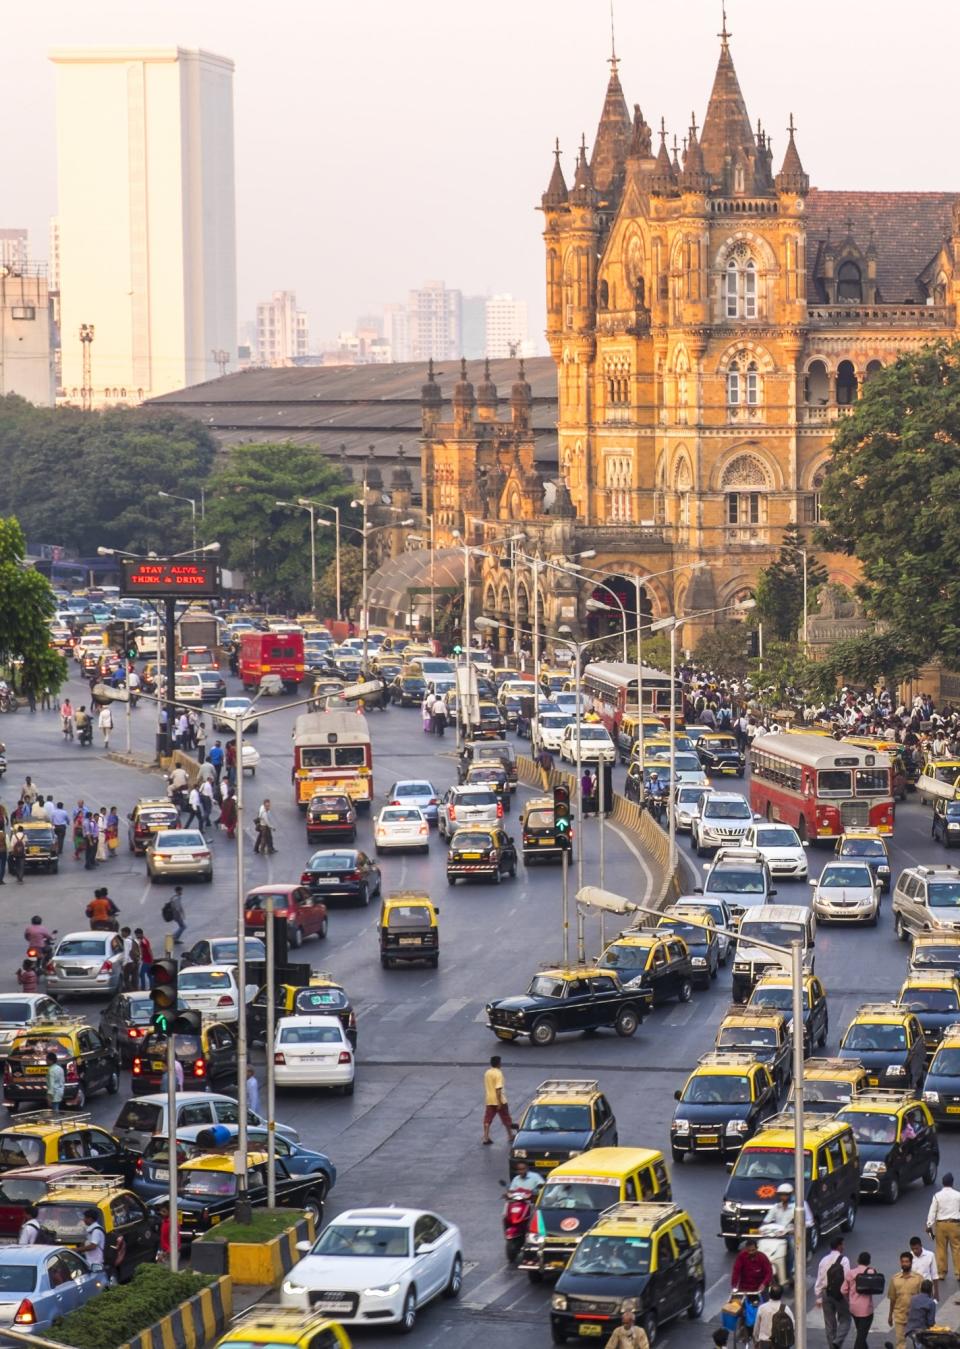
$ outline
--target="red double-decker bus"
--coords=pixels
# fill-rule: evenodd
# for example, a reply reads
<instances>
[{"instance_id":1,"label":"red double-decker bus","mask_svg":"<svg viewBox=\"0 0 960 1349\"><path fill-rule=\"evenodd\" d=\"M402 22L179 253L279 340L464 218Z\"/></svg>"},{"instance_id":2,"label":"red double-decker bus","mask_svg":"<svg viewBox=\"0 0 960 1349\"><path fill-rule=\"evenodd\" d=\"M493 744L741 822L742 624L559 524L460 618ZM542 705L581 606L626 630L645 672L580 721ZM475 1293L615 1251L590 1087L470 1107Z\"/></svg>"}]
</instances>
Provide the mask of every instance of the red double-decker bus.
<instances>
[{"instance_id":1,"label":"red double-decker bus","mask_svg":"<svg viewBox=\"0 0 960 1349\"><path fill-rule=\"evenodd\" d=\"M755 814L792 825L803 839L840 837L847 829L872 828L885 835L894 832L894 804L890 755L867 747L812 734L775 733L756 737L750 751L750 803Z\"/></svg>"},{"instance_id":2,"label":"red double-decker bus","mask_svg":"<svg viewBox=\"0 0 960 1349\"><path fill-rule=\"evenodd\" d=\"M245 689L250 690L258 688L264 675L277 675L288 691L296 691L305 676L304 638L301 633L261 631L242 633L240 643L239 673Z\"/></svg>"}]
</instances>

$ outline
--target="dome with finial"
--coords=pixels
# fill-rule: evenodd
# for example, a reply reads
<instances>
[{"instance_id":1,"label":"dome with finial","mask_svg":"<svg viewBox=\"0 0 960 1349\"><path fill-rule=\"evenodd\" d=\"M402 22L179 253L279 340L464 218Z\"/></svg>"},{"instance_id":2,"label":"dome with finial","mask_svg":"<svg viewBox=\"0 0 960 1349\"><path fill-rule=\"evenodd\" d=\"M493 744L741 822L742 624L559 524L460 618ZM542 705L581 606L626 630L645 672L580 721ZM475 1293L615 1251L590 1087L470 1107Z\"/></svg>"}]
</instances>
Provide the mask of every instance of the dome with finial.
<instances>
[{"instance_id":1,"label":"dome with finial","mask_svg":"<svg viewBox=\"0 0 960 1349\"><path fill-rule=\"evenodd\" d=\"M468 409L472 409L475 404L474 386L470 381L467 374L466 360L462 356L461 360L460 377L454 387L453 400L454 406Z\"/></svg>"},{"instance_id":2,"label":"dome with finial","mask_svg":"<svg viewBox=\"0 0 960 1349\"><path fill-rule=\"evenodd\" d=\"M550 516L565 519L575 519L577 514L569 489L565 480L561 478L556 481L553 500L547 511Z\"/></svg>"},{"instance_id":3,"label":"dome with finial","mask_svg":"<svg viewBox=\"0 0 960 1349\"><path fill-rule=\"evenodd\" d=\"M397 450L397 463L391 473L391 484L394 491L404 491L412 488L412 478L405 461L405 452L402 443Z\"/></svg>"},{"instance_id":4,"label":"dome with finial","mask_svg":"<svg viewBox=\"0 0 960 1349\"><path fill-rule=\"evenodd\" d=\"M776 178L777 189L782 192L804 194L809 191L809 177L804 171L795 142L795 125L791 112L788 127L789 139L782 166Z\"/></svg>"},{"instance_id":5,"label":"dome with finial","mask_svg":"<svg viewBox=\"0 0 960 1349\"><path fill-rule=\"evenodd\" d=\"M498 393L497 388L491 377L489 358L485 358L483 378L477 387L477 406L495 412L498 406Z\"/></svg>"},{"instance_id":6,"label":"dome with finial","mask_svg":"<svg viewBox=\"0 0 960 1349\"><path fill-rule=\"evenodd\" d=\"M530 384L526 381L524 360L520 357L517 380L512 384L510 401L512 406L523 404L529 406L531 399L532 393Z\"/></svg>"},{"instance_id":7,"label":"dome with finial","mask_svg":"<svg viewBox=\"0 0 960 1349\"><path fill-rule=\"evenodd\" d=\"M427 382L422 385L421 392L421 403L423 407L441 408L442 402L442 396L440 388L435 378L433 357L430 357L428 364Z\"/></svg>"},{"instance_id":8,"label":"dome with finial","mask_svg":"<svg viewBox=\"0 0 960 1349\"><path fill-rule=\"evenodd\" d=\"M568 199L568 191L560 163L560 154L559 139L556 139L554 152L555 160L548 186L541 199L543 209L564 207Z\"/></svg>"}]
</instances>

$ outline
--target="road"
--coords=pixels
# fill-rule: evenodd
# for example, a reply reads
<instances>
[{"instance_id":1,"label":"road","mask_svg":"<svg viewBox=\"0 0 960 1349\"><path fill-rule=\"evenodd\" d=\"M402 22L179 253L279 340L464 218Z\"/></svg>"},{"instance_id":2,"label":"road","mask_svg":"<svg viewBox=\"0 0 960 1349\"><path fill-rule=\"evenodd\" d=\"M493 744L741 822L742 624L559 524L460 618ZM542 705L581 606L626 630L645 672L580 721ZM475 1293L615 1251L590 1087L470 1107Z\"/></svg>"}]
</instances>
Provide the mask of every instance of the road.
<instances>
[{"instance_id":1,"label":"road","mask_svg":"<svg viewBox=\"0 0 960 1349\"><path fill-rule=\"evenodd\" d=\"M300 956L342 980L359 1011L358 1081L354 1098L280 1093L277 1118L298 1127L304 1142L327 1150L340 1171L327 1213L370 1202L431 1207L462 1228L467 1273L460 1302L437 1304L423 1313L414 1336L422 1345L469 1346L494 1333L502 1349L549 1344L549 1289L535 1287L503 1262L498 1181L508 1173L502 1132L491 1149L480 1146L481 1076L491 1052L502 1053L510 1102L516 1114L543 1078L566 1075L597 1077L612 1102L622 1143L668 1148L674 1091L713 1041L717 1020L730 998L729 969L689 1004L660 1007L630 1041L609 1034L561 1040L548 1050L496 1042L484 1024L482 1006L488 998L523 991L536 965L559 956L561 944L560 872L555 867L521 868L516 881L447 888L443 846L434 833L429 856L384 858L384 890L424 885L441 907L440 969L380 969L373 906L367 910L333 909L327 941L306 943ZM11 990L23 947L20 929L33 912L62 932L87 926L82 912L95 884L107 884L125 922L142 925L157 949L165 929L159 915L168 888L147 883L143 862L123 850L92 877L66 853L58 877L29 876L21 887L9 878L1 898L8 919L0 929L0 987ZM123 817L138 797L158 793L160 776L109 760L98 743L88 750L62 740L57 714L20 712L0 719L10 765L0 796L10 807L26 773L70 808L80 796L91 806L117 804ZM877 930L820 928L815 963L829 993L831 1053L860 1001L895 997L907 965L907 948L894 939L887 898ZM247 884L296 880L310 851L290 787L292 711L270 701L259 732L260 767L244 786L250 812L269 796L279 822L276 856L261 858L245 842ZM726 1172L716 1164L697 1160L673 1168L675 1199L691 1211L706 1249L708 1300L702 1328L676 1322L657 1342L678 1347L707 1343L729 1285L730 1259L717 1235ZM378 802L396 778L429 776L440 790L455 779L454 739L425 738L417 710L371 714ZM866 1249L889 1275L910 1235L921 1232L930 1194L917 1184L893 1208L864 1203L847 1253ZM214 831L215 882L186 886L187 940L236 931L235 846ZM627 835L607 825L605 885L633 898L646 899L653 887L649 871ZM941 849L930 842L928 810L913 801L897 810L893 868L941 858ZM589 819L582 838L585 883L598 882L598 824ZM153 745L152 709L143 702L131 716L135 750ZM941 1136L941 1170L960 1168L958 1138ZM112 1124L120 1101L99 1096L89 1104L95 1119ZM599 917L588 919L586 954L597 954L601 939ZM780 901L807 900L808 889L789 883L780 885ZM365 1331L362 1345L388 1344L393 1337ZM829 853L810 849L811 872L818 872ZM361 846L372 846L370 820L361 819ZM85 689L75 678L69 688L75 704L84 701ZM123 711L113 734L113 748L123 747ZM682 842L692 875L701 865ZM253 1058L263 1085L262 1051ZM822 1330L813 1331L811 1345L824 1344Z\"/></svg>"}]
</instances>

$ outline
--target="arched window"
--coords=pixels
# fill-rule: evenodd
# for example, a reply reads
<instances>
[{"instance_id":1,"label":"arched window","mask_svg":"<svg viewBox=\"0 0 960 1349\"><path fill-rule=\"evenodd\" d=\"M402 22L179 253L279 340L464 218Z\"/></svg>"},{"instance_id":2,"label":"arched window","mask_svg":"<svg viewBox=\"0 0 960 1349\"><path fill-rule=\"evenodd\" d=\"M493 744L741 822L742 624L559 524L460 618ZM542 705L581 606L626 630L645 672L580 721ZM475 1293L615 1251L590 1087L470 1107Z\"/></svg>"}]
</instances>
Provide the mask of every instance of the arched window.
<instances>
[{"instance_id":1,"label":"arched window","mask_svg":"<svg viewBox=\"0 0 960 1349\"><path fill-rule=\"evenodd\" d=\"M755 454L745 453L739 455L726 466L721 477L720 486L725 495L725 522L732 526L748 526L762 524L765 518L766 493L770 486L768 474L761 460Z\"/></svg>"},{"instance_id":2,"label":"arched window","mask_svg":"<svg viewBox=\"0 0 960 1349\"><path fill-rule=\"evenodd\" d=\"M760 402L760 379L759 370L756 362L752 361L747 365L746 376L746 401L749 406L757 406Z\"/></svg>"},{"instance_id":3,"label":"arched window","mask_svg":"<svg viewBox=\"0 0 960 1349\"><path fill-rule=\"evenodd\" d=\"M864 373L864 384L876 374L880 372L883 368L883 362L878 359L874 359L869 362Z\"/></svg>"},{"instance_id":4,"label":"arched window","mask_svg":"<svg viewBox=\"0 0 960 1349\"><path fill-rule=\"evenodd\" d=\"M838 405L849 405L855 402L858 396L858 380L852 361L844 360L838 364L836 379L836 400Z\"/></svg>"},{"instance_id":5,"label":"arched window","mask_svg":"<svg viewBox=\"0 0 960 1349\"><path fill-rule=\"evenodd\" d=\"M629 454L614 454L605 455L605 485L607 501L607 522L615 524L629 523L632 519L631 480L631 460Z\"/></svg>"},{"instance_id":6,"label":"arched window","mask_svg":"<svg viewBox=\"0 0 960 1349\"><path fill-rule=\"evenodd\" d=\"M758 407L762 401L762 386L761 375L758 363L742 353L727 366L726 386L727 404L731 409L744 405L750 407Z\"/></svg>"},{"instance_id":7,"label":"arched window","mask_svg":"<svg viewBox=\"0 0 960 1349\"><path fill-rule=\"evenodd\" d=\"M735 260L731 259L728 263L725 275L725 312L727 318L736 318L739 314L739 273Z\"/></svg>"},{"instance_id":8,"label":"arched window","mask_svg":"<svg viewBox=\"0 0 960 1349\"><path fill-rule=\"evenodd\" d=\"M748 318L756 318L757 306L756 268L754 262L751 258L747 263L743 273L744 287L744 316Z\"/></svg>"},{"instance_id":9,"label":"arched window","mask_svg":"<svg viewBox=\"0 0 960 1349\"><path fill-rule=\"evenodd\" d=\"M723 312L727 319L741 318L754 319L759 314L758 293L758 271L756 261L750 255L746 245L741 243L735 247L727 261L723 279Z\"/></svg>"},{"instance_id":10,"label":"arched window","mask_svg":"<svg viewBox=\"0 0 960 1349\"><path fill-rule=\"evenodd\" d=\"M602 280L599 285L598 302L599 308L603 310L607 309L609 305L609 288L607 280Z\"/></svg>"},{"instance_id":11,"label":"arched window","mask_svg":"<svg viewBox=\"0 0 960 1349\"><path fill-rule=\"evenodd\" d=\"M727 404L732 407L740 405L741 400L741 376L740 367L737 361L732 361L728 367L727 378Z\"/></svg>"},{"instance_id":12,"label":"arched window","mask_svg":"<svg viewBox=\"0 0 960 1349\"><path fill-rule=\"evenodd\" d=\"M809 405L823 406L829 402L829 380L825 363L821 360L814 360L809 367L804 379L804 401Z\"/></svg>"},{"instance_id":13,"label":"arched window","mask_svg":"<svg viewBox=\"0 0 960 1349\"><path fill-rule=\"evenodd\" d=\"M837 275L837 302L844 301L862 302L862 284L860 267L854 262L848 260L840 264Z\"/></svg>"},{"instance_id":14,"label":"arched window","mask_svg":"<svg viewBox=\"0 0 960 1349\"><path fill-rule=\"evenodd\" d=\"M813 491L803 496L802 503L802 515L803 523L810 524L816 524L821 522L821 490L824 478L824 472L821 468L814 476L812 483Z\"/></svg>"}]
</instances>

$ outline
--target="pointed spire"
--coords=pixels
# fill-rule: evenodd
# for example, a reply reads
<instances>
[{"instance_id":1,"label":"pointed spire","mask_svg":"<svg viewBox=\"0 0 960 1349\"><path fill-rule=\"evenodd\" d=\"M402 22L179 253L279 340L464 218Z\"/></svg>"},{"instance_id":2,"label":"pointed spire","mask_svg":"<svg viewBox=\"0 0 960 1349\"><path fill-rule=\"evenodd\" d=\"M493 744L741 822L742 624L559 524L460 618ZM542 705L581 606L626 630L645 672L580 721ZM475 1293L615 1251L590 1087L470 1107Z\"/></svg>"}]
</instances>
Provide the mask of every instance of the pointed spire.
<instances>
[{"instance_id":1,"label":"pointed spire","mask_svg":"<svg viewBox=\"0 0 960 1349\"><path fill-rule=\"evenodd\" d=\"M795 123L791 112L788 127L789 140L780 171L776 178L777 191L804 194L809 191L809 177L804 171L795 142Z\"/></svg>"},{"instance_id":2,"label":"pointed spire","mask_svg":"<svg viewBox=\"0 0 960 1349\"><path fill-rule=\"evenodd\" d=\"M424 408L439 408L442 403L442 396L440 388L435 379L434 364L432 356L428 363L427 381L421 388L421 403Z\"/></svg>"},{"instance_id":3,"label":"pointed spire","mask_svg":"<svg viewBox=\"0 0 960 1349\"><path fill-rule=\"evenodd\" d=\"M694 115L692 114L681 181L682 188L687 191L704 192L709 191L710 179L705 169L701 144L697 136L697 129Z\"/></svg>"},{"instance_id":4,"label":"pointed spire","mask_svg":"<svg viewBox=\"0 0 960 1349\"><path fill-rule=\"evenodd\" d=\"M460 369L460 378L454 387L453 398L454 410L463 412L468 418L472 413L475 403L474 388L468 377L466 359L461 356Z\"/></svg>"},{"instance_id":5,"label":"pointed spire","mask_svg":"<svg viewBox=\"0 0 960 1349\"><path fill-rule=\"evenodd\" d=\"M484 363L484 373L483 378L477 387L476 394L478 410L485 412L492 417L496 412L498 404L498 393L496 385L491 377L490 361L487 356Z\"/></svg>"},{"instance_id":6,"label":"pointed spire","mask_svg":"<svg viewBox=\"0 0 960 1349\"><path fill-rule=\"evenodd\" d=\"M568 192L560 164L560 153L559 141L557 138L554 151L555 161L548 186L541 199L543 208L564 206L568 199Z\"/></svg>"},{"instance_id":7,"label":"pointed spire","mask_svg":"<svg viewBox=\"0 0 960 1349\"><path fill-rule=\"evenodd\" d=\"M656 160L656 169L650 180L651 191L663 195L673 192L676 187L676 174L666 144L665 118L661 117L660 138L660 144Z\"/></svg>"},{"instance_id":8,"label":"pointed spire","mask_svg":"<svg viewBox=\"0 0 960 1349\"><path fill-rule=\"evenodd\" d=\"M585 135L582 136L574 183L569 195L570 201L582 205L592 205L595 197L595 186L590 166L587 157Z\"/></svg>"},{"instance_id":9,"label":"pointed spire","mask_svg":"<svg viewBox=\"0 0 960 1349\"><path fill-rule=\"evenodd\" d=\"M681 168L679 156L679 148L677 136L674 133L672 152L672 167L675 174L679 175Z\"/></svg>"},{"instance_id":10,"label":"pointed spire","mask_svg":"<svg viewBox=\"0 0 960 1349\"><path fill-rule=\"evenodd\" d=\"M739 151L753 166L756 161L757 147L729 47L730 34L726 27L725 11L721 35L721 51L700 140L705 168L716 184L722 184L727 192L733 189L727 180L731 163Z\"/></svg>"},{"instance_id":11,"label":"pointed spire","mask_svg":"<svg viewBox=\"0 0 960 1349\"><path fill-rule=\"evenodd\" d=\"M630 115L618 74L618 62L615 52L610 61L611 69L603 107L593 147L590 164L595 186L602 195L617 188L621 182L626 159L629 152L632 127Z\"/></svg>"}]
</instances>

